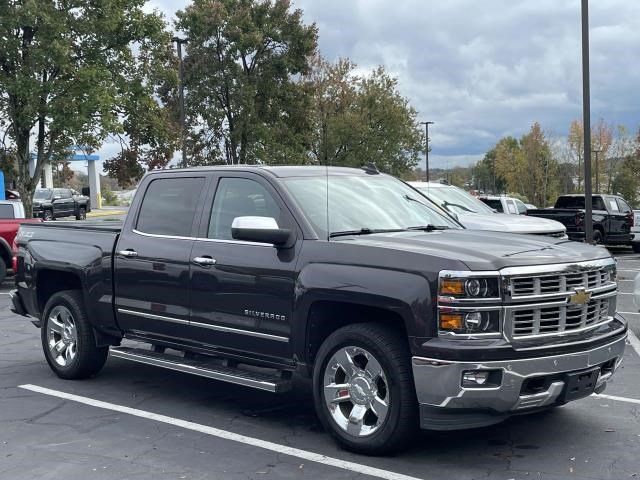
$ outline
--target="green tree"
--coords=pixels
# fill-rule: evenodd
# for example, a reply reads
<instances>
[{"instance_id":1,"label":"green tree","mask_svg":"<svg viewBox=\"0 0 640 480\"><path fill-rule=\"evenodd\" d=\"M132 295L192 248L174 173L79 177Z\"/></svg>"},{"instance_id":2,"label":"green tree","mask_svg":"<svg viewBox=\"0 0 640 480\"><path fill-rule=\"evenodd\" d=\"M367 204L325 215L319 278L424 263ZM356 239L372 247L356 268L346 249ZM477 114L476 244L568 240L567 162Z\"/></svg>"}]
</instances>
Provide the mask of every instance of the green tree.
<instances>
[{"instance_id":1,"label":"green tree","mask_svg":"<svg viewBox=\"0 0 640 480\"><path fill-rule=\"evenodd\" d=\"M485 155L482 160L479 161L473 166L472 173L474 181L474 186L477 190L481 190L487 192L491 192L495 194L500 193L504 193L506 188L505 178L498 174L497 175L496 166L497 153L496 148L492 148Z\"/></svg>"},{"instance_id":2,"label":"green tree","mask_svg":"<svg viewBox=\"0 0 640 480\"><path fill-rule=\"evenodd\" d=\"M632 153L625 156L622 161L617 174L613 182L612 188L612 192L621 194L632 206L636 208L640 207L640 197L639 193L640 183L640 128L636 138L636 144L635 149Z\"/></svg>"},{"instance_id":3,"label":"green tree","mask_svg":"<svg viewBox=\"0 0 640 480\"><path fill-rule=\"evenodd\" d=\"M317 32L315 25L305 25L302 20L302 10L291 10L290 0L195 0L187 8L177 13L177 26L189 40L185 62L186 108L189 126L188 159L191 164L224 163L302 163L306 158L309 131L308 116L309 103L302 84L295 77L309 72L309 60L316 50Z\"/></svg>"},{"instance_id":4,"label":"green tree","mask_svg":"<svg viewBox=\"0 0 640 480\"><path fill-rule=\"evenodd\" d=\"M326 165L361 166L372 161L381 170L399 176L409 176L412 168L416 165L424 153L424 136L417 120L417 112L398 91L397 79L387 74L383 67L379 67L367 75L355 74L356 64L343 58L332 64L318 56L314 61L312 74L307 77L305 83L313 95L311 155L313 163Z\"/></svg>"},{"instance_id":5,"label":"green tree","mask_svg":"<svg viewBox=\"0 0 640 480\"><path fill-rule=\"evenodd\" d=\"M154 50L154 45L168 43L162 18L156 13L144 13L144 0L102 0L98 2L58 2L27 0L0 1L0 118L9 124L8 133L15 151L17 185L28 216L32 215L32 195L40 180L44 165L55 157L64 157L68 147L75 144L97 149L109 132L125 133L134 126L140 130L151 117L155 122L153 89L140 74L145 54ZM31 173L29 163L32 152L35 158L35 164Z\"/></svg>"}]
</instances>

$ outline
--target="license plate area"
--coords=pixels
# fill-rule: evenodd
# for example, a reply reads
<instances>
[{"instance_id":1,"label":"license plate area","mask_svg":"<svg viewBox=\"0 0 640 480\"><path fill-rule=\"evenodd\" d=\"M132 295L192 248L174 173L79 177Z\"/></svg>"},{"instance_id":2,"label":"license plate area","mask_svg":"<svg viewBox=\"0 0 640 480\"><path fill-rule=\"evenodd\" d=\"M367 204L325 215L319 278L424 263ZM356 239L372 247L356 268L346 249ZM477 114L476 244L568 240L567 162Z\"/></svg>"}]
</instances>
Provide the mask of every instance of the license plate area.
<instances>
[{"instance_id":1,"label":"license plate area","mask_svg":"<svg viewBox=\"0 0 640 480\"><path fill-rule=\"evenodd\" d=\"M565 387L562 401L567 402L586 397L590 395L594 392L601 370L600 366L587 370L564 375Z\"/></svg>"}]
</instances>

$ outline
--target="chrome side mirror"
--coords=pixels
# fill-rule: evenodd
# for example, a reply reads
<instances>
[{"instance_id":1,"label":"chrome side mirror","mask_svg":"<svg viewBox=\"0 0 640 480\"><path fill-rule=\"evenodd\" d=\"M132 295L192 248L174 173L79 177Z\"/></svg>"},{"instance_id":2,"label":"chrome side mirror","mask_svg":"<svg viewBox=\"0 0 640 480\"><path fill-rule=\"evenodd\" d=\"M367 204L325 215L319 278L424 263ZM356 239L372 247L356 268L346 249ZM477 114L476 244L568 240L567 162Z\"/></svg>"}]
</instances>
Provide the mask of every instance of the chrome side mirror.
<instances>
[{"instance_id":1,"label":"chrome side mirror","mask_svg":"<svg viewBox=\"0 0 640 480\"><path fill-rule=\"evenodd\" d=\"M279 227L276 220L271 217L251 216L235 217L232 223L232 238L238 240L261 243L269 243L278 246L283 246L288 243L292 235L292 231L288 229L284 229Z\"/></svg>"}]
</instances>

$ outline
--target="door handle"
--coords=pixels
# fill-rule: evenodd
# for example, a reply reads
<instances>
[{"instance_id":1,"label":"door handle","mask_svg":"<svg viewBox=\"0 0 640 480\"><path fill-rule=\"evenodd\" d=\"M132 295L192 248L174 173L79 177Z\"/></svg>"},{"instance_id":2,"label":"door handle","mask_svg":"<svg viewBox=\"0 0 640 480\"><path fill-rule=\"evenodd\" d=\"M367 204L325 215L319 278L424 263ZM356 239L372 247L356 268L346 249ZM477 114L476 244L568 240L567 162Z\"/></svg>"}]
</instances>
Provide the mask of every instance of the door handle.
<instances>
[{"instance_id":1,"label":"door handle","mask_svg":"<svg viewBox=\"0 0 640 480\"><path fill-rule=\"evenodd\" d=\"M212 266L216 264L216 260L209 256L204 256L200 257L194 257L192 260L194 264L204 267L207 267Z\"/></svg>"},{"instance_id":2,"label":"door handle","mask_svg":"<svg viewBox=\"0 0 640 480\"><path fill-rule=\"evenodd\" d=\"M126 258L133 258L138 256L138 254L135 250L131 249L127 249L125 250L121 250L117 252L118 254L119 255Z\"/></svg>"}]
</instances>

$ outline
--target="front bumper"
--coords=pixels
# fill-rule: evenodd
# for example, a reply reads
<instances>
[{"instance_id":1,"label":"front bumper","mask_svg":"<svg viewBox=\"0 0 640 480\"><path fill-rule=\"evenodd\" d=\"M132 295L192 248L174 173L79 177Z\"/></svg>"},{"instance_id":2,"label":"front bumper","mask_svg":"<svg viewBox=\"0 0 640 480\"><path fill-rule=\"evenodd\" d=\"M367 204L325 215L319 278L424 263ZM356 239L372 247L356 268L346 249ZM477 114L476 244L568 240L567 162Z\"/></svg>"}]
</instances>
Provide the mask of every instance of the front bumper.
<instances>
[{"instance_id":1,"label":"front bumper","mask_svg":"<svg viewBox=\"0 0 640 480\"><path fill-rule=\"evenodd\" d=\"M480 362L449 361L413 356L412 365L417 395L420 406L420 421L422 429L451 430L485 426L500 422L511 415L532 412L542 408L564 403L567 388L565 374L601 367L595 388L595 392L601 392L622 360L627 336L626 332L604 345L587 350L560 355L511 360ZM488 370L498 372L499 382L490 387L462 387L463 371ZM535 381L536 388L530 390Z\"/></svg>"}]
</instances>

